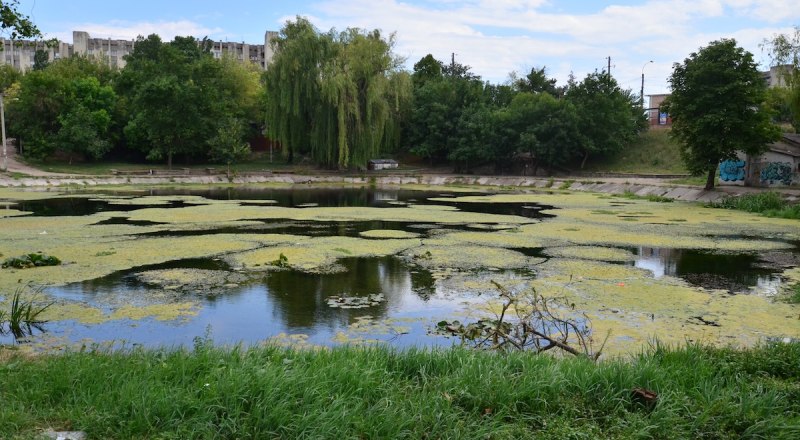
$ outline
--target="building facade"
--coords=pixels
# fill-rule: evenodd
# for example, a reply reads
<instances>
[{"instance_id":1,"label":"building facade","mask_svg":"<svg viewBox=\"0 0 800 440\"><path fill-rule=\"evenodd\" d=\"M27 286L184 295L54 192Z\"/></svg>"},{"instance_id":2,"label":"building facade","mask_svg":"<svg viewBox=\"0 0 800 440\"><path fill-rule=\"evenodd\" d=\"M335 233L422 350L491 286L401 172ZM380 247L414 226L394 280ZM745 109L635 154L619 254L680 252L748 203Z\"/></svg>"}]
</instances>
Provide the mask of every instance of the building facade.
<instances>
[{"instance_id":1,"label":"building facade","mask_svg":"<svg viewBox=\"0 0 800 440\"><path fill-rule=\"evenodd\" d=\"M73 31L73 40L72 44L60 41L50 46L41 41L0 39L0 46L3 50L0 54L0 64L8 64L24 73L33 69L36 51L45 51L49 61L65 58L75 55L94 57L103 60L112 68L124 68L126 63L125 56L133 51L135 44L135 40L92 38L87 31ZM249 62L257 65L264 70L275 55L270 45L271 41L279 35L275 31L266 31L263 44L254 44L227 42L213 42L211 52L215 58L229 56L242 63Z\"/></svg>"}]
</instances>

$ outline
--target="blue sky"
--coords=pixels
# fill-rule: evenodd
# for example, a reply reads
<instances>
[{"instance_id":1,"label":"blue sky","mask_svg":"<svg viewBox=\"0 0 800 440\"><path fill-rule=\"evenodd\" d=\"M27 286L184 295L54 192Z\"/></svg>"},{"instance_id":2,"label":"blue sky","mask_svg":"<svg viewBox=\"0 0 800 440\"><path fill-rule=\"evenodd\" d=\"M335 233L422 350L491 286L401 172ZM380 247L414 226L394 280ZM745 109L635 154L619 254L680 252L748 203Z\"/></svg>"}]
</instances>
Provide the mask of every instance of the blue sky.
<instances>
[{"instance_id":1,"label":"blue sky","mask_svg":"<svg viewBox=\"0 0 800 440\"><path fill-rule=\"evenodd\" d=\"M30 15L46 35L71 42L73 30L84 30L97 37L132 38L140 34L159 33L165 40L177 35L209 36L213 39L262 43L265 30L279 30L282 24L298 15L307 17L321 29L357 27L396 33L395 53L406 58L409 67L429 52L441 60L449 60L452 52L459 62L472 66L475 73L492 82L505 82L512 70L525 74L533 67L546 66L549 73L563 83L571 71L580 79L588 73L605 68L607 56L611 57L612 73L622 86L639 92L642 70L645 74L645 94L668 92L667 80L674 62L680 62L700 47L718 38L734 38L760 62L768 65L769 59L758 44L777 33L787 33L800 23L800 9L794 0L620 0L607 2L570 0L307 0L297 1L219 0L172 1L20 0L20 11Z\"/></svg>"}]
</instances>

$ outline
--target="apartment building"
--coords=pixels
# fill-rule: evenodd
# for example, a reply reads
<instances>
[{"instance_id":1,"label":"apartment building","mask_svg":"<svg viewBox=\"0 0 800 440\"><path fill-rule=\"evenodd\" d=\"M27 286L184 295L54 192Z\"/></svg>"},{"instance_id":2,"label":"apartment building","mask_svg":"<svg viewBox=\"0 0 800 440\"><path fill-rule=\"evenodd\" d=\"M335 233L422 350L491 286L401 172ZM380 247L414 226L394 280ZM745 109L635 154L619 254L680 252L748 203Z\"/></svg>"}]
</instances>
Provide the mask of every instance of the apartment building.
<instances>
[{"instance_id":1,"label":"apartment building","mask_svg":"<svg viewBox=\"0 0 800 440\"><path fill-rule=\"evenodd\" d=\"M50 61L77 55L89 56L104 60L113 68L124 68L126 63L124 57L133 51L135 44L135 40L131 40L104 38L92 38L88 32L80 31L73 31L73 40L72 44L60 41L50 47L41 41L0 39L0 46L3 50L0 54L0 64L8 64L23 72L27 71L33 68L36 51L42 50L46 52ZM242 63L247 62L254 63L264 70L275 55L269 43L279 34L273 31L266 31L263 44L251 44L219 41L212 44L211 52L216 59L228 55Z\"/></svg>"}]
</instances>

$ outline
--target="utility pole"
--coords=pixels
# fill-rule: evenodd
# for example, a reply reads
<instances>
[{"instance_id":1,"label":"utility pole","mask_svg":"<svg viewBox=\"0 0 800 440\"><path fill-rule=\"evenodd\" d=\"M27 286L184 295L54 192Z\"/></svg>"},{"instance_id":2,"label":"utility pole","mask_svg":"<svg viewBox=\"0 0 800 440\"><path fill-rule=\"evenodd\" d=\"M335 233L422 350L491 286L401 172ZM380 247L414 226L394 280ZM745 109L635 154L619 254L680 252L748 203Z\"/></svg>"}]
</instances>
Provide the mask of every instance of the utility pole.
<instances>
[{"instance_id":1,"label":"utility pole","mask_svg":"<svg viewBox=\"0 0 800 440\"><path fill-rule=\"evenodd\" d=\"M611 73L611 58L609 55L607 58L608 63L607 72L607 73L610 79Z\"/></svg>"},{"instance_id":2,"label":"utility pole","mask_svg":"<svg viewBox=\"0 0 800 440\"><path fill-rule=\"evenodd\" d=\"M451 53L451 70L453 70L455 65L455 52Z\"/></svg>"},{"instance_id":3,"label":"utility pole","mask_svg":"<svg viewBox=\"0 0 800 440\"><path fill-rule=\"evenodd\" d=\"M4 173L8 170L7 157L7 148L5 127L4 112L4 94L0 92L0 125L2 128L2 143L3 151L2 149L3 161L3 167L2 169Z\"/></svg>"},{"instance_id":4,"label":"utility pole","mask_svg":"<svg viewBox=\"0 0 800 440\"><path fill-rule=\"evenodd\" d=\"M648 64L653 63L653 60L649 61L643 65L641 72L641 83L640 100L640 104L643 108L644 105L643 103L644 95L644 69Z\"/></svg>"}]
</instances>

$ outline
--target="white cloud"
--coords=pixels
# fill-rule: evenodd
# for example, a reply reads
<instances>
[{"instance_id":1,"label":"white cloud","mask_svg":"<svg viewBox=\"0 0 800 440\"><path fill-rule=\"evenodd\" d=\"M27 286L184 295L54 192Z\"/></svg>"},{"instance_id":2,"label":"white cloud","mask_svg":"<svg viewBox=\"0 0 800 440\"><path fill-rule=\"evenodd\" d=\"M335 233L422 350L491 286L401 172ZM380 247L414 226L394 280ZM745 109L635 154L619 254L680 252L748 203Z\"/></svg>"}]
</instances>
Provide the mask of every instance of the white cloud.
<instances>
[{"instance_id":1,"label":"white cloud","mask_svg":"<svg viewBox=\"0 0 800 440\"><path fill-rule=\"evenodd\" d=\"M605 69L605 56L612 56L612 72L622 85L637 91L641 84L642 65L652 58L655 62L646 68L646 93L665 92L673 62L680 62L692 52L714 40L735 37L739 44L756 55L756 61L763 61L758 44L777 32L785 32L786 26L776 26L774 18L755 20L770 10L782 18L800 15L788 0L649 0L633 5L606 5L581 13L564 13L556 1L527 0L431 0L414 4L400 0L322 0L313 7L313 23L322 29L352 27L379 28L387 32L397 31L396 53L408 57L408 66L429 52L441 60L448 60L454 51L458 62L472 66L474 72L491 81L502 82L512 70L523 72L533 67L547 66L550 73L563 83L571 71L580 78L593 71ZM744 14L752 14L751 27L730 33L715 31L717 24L731 18L741 19Z\"/></svg>"},{"instance_id":2,"label":"white cloud","mask_svg":"<svg viewBox=\"0 0 800 440\"><path fill-rule=\"evenodd\" d=\"M189 20L178 20L176 21L134 22L118 21L112 21L105 23L80 23L71 25L71 29L77 31L87 31L91 37L100 38L125 39L131 40L140 35L145 36L156 33L165 41L171 40L176 36L194 36L200 38L207 36L217 38L224 38L223 30L219 28L210 28ZM72 41L72 31L52 33L52 36L68 42Z\"/></svg>"}]
</instances>

